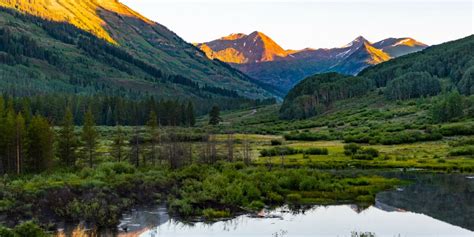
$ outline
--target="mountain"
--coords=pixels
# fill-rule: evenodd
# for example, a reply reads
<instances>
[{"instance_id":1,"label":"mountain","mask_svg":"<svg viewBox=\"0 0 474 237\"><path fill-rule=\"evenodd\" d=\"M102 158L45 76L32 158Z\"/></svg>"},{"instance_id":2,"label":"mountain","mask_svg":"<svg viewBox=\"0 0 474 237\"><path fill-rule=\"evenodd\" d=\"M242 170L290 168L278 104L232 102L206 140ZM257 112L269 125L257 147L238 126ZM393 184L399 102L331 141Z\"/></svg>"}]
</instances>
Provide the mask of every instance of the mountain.
<instances>
[{"instance_id":1,"label":"mountain","mask_svg":"<svg viewBox=\"0 0 474 237\"><path fill-rule=\"evenodd\" d=\"M135 96L153 95L158 98L172 97L209 99L215 96L228 97L257 98L268 98L272 94L262 88L263 84L255 81L242 73L217 60L210 60L199 49L183 40L169 29L142 16L116 0L34 0L0 0L0 20L4 39L10 42L12 47L31 48L30 41L39 49L54 57L56 61L46 59L40 55L31 55L27 50L11 52L9 47L3 47L3 58L24 58L19 61L0 64L1 72L8 77L2 81L3 89L15 87L21 93L68 92L89 94L97 92L102 92L100 88L109 88L109 91L132 91ZM20 77L37 77L44 81L27 82L38 85L25 87L19 81L14 73L21 74Z\"/></svg>"},{"instance_id":2,"label":"mountain","mask_svg":"<svg viewBox=\"0 0 474 237\"><path fill-rule=\"evenodd\" d=\"M390 60L390 59L421 50L428 46L410 38L391 38L380 41L373 44L363 37L359 36L348 44L338 48L322 49L316 49L308 48L300 50L285 50L269 37L259 32L255 32L249 35L241 34L232 34L226 37L206 43L196 44L210 59L217 59L229 63L234 67L252 77L268 84L276 85L280 91L284 93L294 86L297 82L306 77L313 74L333 71L346 74L356 74L366 67Z\"/></svg>"},{"instance_id":3,"label":"mountain","mask_svg":"<svg viewBox=\"0 0 474 237\"><path fill-rule=\"evenodd\" d=\"M419 51L423 49L428 47L428 45L422 43L415 40L411 38L390 38L374 43L374 47L380 49L391 56L392 57L397 57L414 52L415 51Z\"/></svg>"},{"instance_id":4,"label":"mountain","mask_svg":"<svg viewBox=\"0 0 474 237\"><path fill-rule=\"evenodd\" d=\"M372 91L371 96L376 96L377 102L433 97L445 91L456 89L461 93L468 96L474 94L474 54L465 52L474 52L474 34L465 38L439 45L429 47L421 51L400 57L384 62L378 63L365 69L356 76L339 74L334 72L319 74L306 78L297 84L287 95L281 107L280 116L286 119L303 119L324 113L335 106L335 102L358 97L362 98ZM352 54L365 59L368 54L367 50L373 50L364 42L359 49ZM372 60L385 60L382 49L369 54L375 56ZM397 43L390 42L387 47L392 48ZM338 106L346 106L342 101Z\"/></svg>"},{"instance_id":5,"label":"mountain","mask_svg":"<svg viewBox=\"0 0 474 237\"><path fill-rule=\"evenodd\" d=\"M233 34L207 43L197 44L197 46L204 51L209 58L216 59L229 63L240 64L265 62L279 60L277 59L286 57L290 54L286 51L270 38L261 32L255 31L249 35L241 34Z\"/></svg>"}]
</instances>

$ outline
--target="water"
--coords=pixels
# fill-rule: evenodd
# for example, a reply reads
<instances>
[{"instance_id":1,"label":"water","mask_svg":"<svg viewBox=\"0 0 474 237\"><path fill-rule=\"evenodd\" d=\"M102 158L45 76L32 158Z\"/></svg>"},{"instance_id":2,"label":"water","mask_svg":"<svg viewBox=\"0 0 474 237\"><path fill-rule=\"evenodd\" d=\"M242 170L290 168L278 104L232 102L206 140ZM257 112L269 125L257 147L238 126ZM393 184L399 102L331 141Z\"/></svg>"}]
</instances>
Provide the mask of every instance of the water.
<instances>
[{"instance_id":1,"label":"water","mask_svg":"<svg viewBox=\"0 0 474 237\"><path fill-rule=\"evenodd\" d=\"M222 236L255 236L282 237L337 236L341 237L350 236L425 237L429 236L448 237L474 237L474 180L471 176L430 174L415 174L397 174L398 177L415 181L412 185L395 190L378 194L376 204L366 209L361 209L354 205L316 206L303 210L294 211L286 207L266 211L267 218L259 218L249 215L243 215L230 220L216 222L211 224L202 222L190 224L181 222L169 217L165 207L160 207L136 209L125 215L117 233L103 233L102 236L174 237L187 236L197 237ZM74 233L69 229L67 236L87 236ZM76 233L85 233L85 231L80 231L75 227Z\"/></svg>"},{"instance_id":2,"label":"water","mask_svg":"<svg viewBox=\"0 0 474 237\"><path fill-rule=\"evenodd\" d=\"M320 236L324 237L345 236L356 236L361 233L376 236L444 236L449 237L460 236L473 237L474 232L430 217L426 215L399 210L388 211L378 206L373 206L360 212L355 206L347 205L321 206L315 207L302 213L293 213L284 208L278 209L267 213L277 217L271 218L255 218L248 215L238 217L232 220L219 222L211 224L201 223L190 225L171 220L140 235L140 237L171 237L190 236L197 237L220 236L245 236L249 237L272 236L298 237L303 236Z\"/></svg>"}]
</instances>

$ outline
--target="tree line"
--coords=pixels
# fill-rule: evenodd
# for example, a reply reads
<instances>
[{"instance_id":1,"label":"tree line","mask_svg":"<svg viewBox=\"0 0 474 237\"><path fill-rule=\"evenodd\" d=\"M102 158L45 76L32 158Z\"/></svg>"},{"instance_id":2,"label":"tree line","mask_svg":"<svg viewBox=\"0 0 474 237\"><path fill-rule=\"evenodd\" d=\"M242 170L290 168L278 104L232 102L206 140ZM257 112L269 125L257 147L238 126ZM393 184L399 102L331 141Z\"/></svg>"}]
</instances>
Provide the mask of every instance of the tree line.
<instances>
[{"instance_id":1,"label":"tree line","mask_svg":"<svg viewBox=\"0 0 474 237\"><path fill-rule=\"evenodd\" d=\"M157 113L159 125L164 126L194 126L196 119L196 112L194 105L191 101L163 100L156 100L152 97L142 100L130 100L120 97L96 96L87 97L67 95L61 96L54 95L17 98L3 95L1 99L12 106L17 111L22 112L23 116L29 118L36 114L48 118L49 121L55 125L60 124L62 118L68 107L74 118L74 124L81 125L85 122L85 113L89 108L94 115L94 122L99 125L113 126L117 124L126 125L145 125L152 110Z\"/></svg>"},{"instance_id":2,"label":"tree line","mask_svg":"<svg viewBox=\"0 0 474 237\"><path fill-rule=\"evenodd\" d=\"M67 107L61 120L55 129L52 124L45 116L35 115L31 117L24 116L22 111L16 111L11 100L4 102L0 96L0 174L12 174L19 175L24 174L39 173L52 170L58 167L71 170L84 166L93 167L98 163L100 135L92 109L88 108L84 115L83 124L80 128L75 125L75 119L71 109ZM116 125L111 136L112 144L108 145L107 159L119 162L129 162L137 167L146 166L165 165L171 168L175 169L194 162L213 164L222 159L229 161L234 161L234 139L230 133L227 140L223 142L217 141L213 135L209 134L201 137L198 141L205 144L198 146L197 151L193 151L193 144L175 134L162 134L157 113L151 110L144 128L136 126L127 134L121 125ZM244 141L242 160L248 164L251 159L251 154L248 142ZM227 151L224 155L218 155L217 146L220 142ZM219 118L219 109L215 106L211 113L214 117ZM194 160L194 153L197 153L198 160Z\"/></svg>"}]
</instances>

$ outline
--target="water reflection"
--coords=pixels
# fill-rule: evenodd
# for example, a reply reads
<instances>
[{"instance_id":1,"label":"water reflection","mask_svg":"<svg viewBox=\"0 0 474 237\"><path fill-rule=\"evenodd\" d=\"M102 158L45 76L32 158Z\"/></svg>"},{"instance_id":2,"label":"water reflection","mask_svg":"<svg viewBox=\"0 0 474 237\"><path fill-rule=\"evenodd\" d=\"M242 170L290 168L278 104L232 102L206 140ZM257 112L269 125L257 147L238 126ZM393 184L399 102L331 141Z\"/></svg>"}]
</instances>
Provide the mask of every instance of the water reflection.
<instances>
[{"instance_id":1,"label":"water reflection","mask_svg":"<svg viewBox=\"0 0 474 237\"><path fill-rule=\"evenodd\" d=\"M295 209L283 208L266 212L267 218L258 218L249 215L245 215L229 220L217 222L212 224L204 223L185 223L169 218L165 207L136 209L125 215L117 230L112 232L92 230L85 224L70 229L66 228L59 236L77 237L88 236L115 236L168 237L191 236L195 237L222 236L259 236L278 237L325 236L354 237L371 236L410 237L414 236L465 237L474 237L474 178L460 175L406 174L390 174L398 177L415 181L412 185L389 192L380 193L377 197L376 205L365 209L359 207L355 205L319 206Z\"/></svg>"},{"instance_id":2,"label":"water reflection","mask_svg":"<svg viewBox=\"0 0 474 237\"><path fill-rule=\"evenodd\" d=\"M414 180L414 184L396 191L384 192L377 195L379 202L392 207L396 207L400 209L418 213L422 213L437 219L474 231L474 179L464 175L428 174L418 174L408 173L400 175L404 179Z\"/></svg>"},{"instance_id":3,"label":"water reflection","mask_svg":"<svg viewBox=\"0 0 474 237\"><path fill-rule=\"evenodd\" d=\"M403 211L386 211L374 206L368 208L359 213L350 205L341 205L339 206L318 206L302 213L294 214L286 208L278 209L267 213L275 218L255 218L248 215L241 216L232 220L217 222L212 224L200 223L190 225L172 220L141 235L143 237L162 236L166 237L191 236L195 237L214 236L270 236L283 236L287 237L298 236L395 236L449 236L470 237L474 236L474 232L432 218L426 215Z\"/></svg>"},{"instance_id":4,"label":"water reflection","mask_svg":"<svg viewBox=\"0 0 474 237\"><path fill-rule=\"evenodd\" d=\"M144 207L132 210L128 213L124 214L119 225L116 230L99 230L92 226L90 226L86 223L82 223L78 225L69 225L64 223L60 225L64 227L59 228L57 236L60 237L109 237L136 237L151 230L155 227L167 222L169 219L166 209L163 205L158 207Z\"/></svg>"}]
</instances>

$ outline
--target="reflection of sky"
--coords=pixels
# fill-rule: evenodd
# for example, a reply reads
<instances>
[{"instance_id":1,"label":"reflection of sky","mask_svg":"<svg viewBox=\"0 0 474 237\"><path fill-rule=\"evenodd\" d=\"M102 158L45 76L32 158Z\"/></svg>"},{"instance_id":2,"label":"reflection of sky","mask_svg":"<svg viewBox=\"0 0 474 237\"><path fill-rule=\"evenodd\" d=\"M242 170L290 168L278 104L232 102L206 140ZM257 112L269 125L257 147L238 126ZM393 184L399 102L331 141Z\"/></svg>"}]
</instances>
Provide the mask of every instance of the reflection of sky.
<instances>
[{"instance_id":1,"label":"reflection of sky","mask_svg":"<svg viewBox=\"0 0 474 237\"><path fill-rule=\"evenodd\" d=\"M319 48L329 48L341 46L346 44L361 34L370 41L377 41L390 37L411 37L428 44L436 44L464 37L473 34L473 4L471 0L322 0L119 0L142 14L166 26L189 42L205 42L216 39L231 33L250 33L256 30L262 31L271 37L285 49L301 49L306 47Z\"/></svg>"},{"instance_id":2,"label":"reflection of sky","mask_svg":"<svg viewBox=\"0 0 474 237\"><path fill-rule=\"evenodd\" d=\"M425 215L407 212L387 212L377 208L371 207L359 213L355 212L350 205L339 206L317 207L302 214L293 215L289 213L281 213L278 211L272 214L282 214L283 219L258 219L242 216L230 221L216 223L211 225L199 223L192 226L182 224L170 221L158 227L152 232L145 233L140 237L163 236L161 237L180 236L206 237L211 236L253 236L257 237L266 236L272 237L276 233L287 232L283 236L287 237L314 236L341 236L339 237L351 236L351 232L369 232L374 233L378 236L391 236L410 237L414 236L463 237L474 237L474 232L437 220Z\"/></svg>"}]
</instances>

